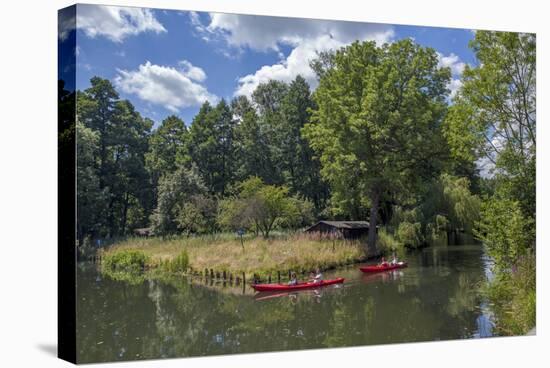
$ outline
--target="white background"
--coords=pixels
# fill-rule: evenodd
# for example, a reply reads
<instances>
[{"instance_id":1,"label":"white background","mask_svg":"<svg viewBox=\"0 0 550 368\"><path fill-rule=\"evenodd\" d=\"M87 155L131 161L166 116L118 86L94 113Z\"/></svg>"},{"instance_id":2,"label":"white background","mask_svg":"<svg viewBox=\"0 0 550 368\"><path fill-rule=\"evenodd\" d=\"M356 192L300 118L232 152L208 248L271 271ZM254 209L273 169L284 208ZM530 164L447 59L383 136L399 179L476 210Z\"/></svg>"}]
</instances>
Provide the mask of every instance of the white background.
<instances>
[{"instance_id":1,"label":"white background","mask_svg":"<svg viewBox=\"0 0 550 368\"><path fill-rule=\"evenodd\" d=\"M53 0L37 1L10 0L2 2L0 14L0 286L0 367L64 367L70 364L56 359L57 265L56 214L57 209L56 178L57 163L56 110L57 70L57 9L70 5L69 1ZM491 1L473 0L447 1L391 0L372 2L352 0L321 1L277 0L268 1L220 0L139 0L124 1L108 0L109 4L148 6L163 8L366 21L386 23L536 32L538 59L538 180L537 187L538 293L537 336L429 343L421 343L261 354L122 363L117 366L146 367L226 367L261 367L302 366L333 367L346 364L426 367L465 367L488 365L492 367L541 366L548 359L549 333L548 310L548 267L540 267L548 258L548 175L548 128L544 118L548 116L548 89L549 43L548 10L544 9L544 1Z\"/></svg>"}]
</instances>

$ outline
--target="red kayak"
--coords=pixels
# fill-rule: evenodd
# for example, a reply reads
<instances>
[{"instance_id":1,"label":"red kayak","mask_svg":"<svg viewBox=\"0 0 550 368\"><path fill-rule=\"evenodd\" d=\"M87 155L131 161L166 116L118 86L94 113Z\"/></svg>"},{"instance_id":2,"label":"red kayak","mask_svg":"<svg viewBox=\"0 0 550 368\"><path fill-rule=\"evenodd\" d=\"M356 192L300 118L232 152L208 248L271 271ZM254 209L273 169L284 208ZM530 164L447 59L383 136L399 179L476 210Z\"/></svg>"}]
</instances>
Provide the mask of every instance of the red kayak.
<instances>
[{"instance_id":1,"label":"red kayak","mask_svg":"<svg viewBox=\"0 0 550 368\"><path fill-rule=\"evenodd\" d=\"M408 267L406 262L398 262L397 264L377 265L366 266L360 267L361 272L369 273L380 272Z\"/></svg>"},{"instance_id":2,"label":"red kayak","mask_svg":"<svg viewBox=\"0 0 550 368\"><path fill-rule=\"evenodd\" d=\"M338 279L327 280L323 280L319 282L311 282L299 283L295 285L281 284L258 284L250 285L257 291L285 291L300 290L316 288L335 284L339 284L344 282L344 278L336 278Z\"/></svg>"}]
</instances>

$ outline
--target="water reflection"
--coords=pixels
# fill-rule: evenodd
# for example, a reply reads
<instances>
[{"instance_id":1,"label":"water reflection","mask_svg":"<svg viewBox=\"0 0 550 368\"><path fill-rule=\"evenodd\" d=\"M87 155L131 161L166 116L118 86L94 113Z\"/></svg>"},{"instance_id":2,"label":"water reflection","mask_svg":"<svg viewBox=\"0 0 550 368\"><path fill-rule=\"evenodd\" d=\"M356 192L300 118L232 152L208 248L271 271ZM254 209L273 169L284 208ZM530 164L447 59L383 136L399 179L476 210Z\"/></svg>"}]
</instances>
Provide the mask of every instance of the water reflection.
<instances>
[{"instance_id":1,"label":"water reflection","mask_svg":"<svg viewBox=\"0 0 550 368\"><path fill-rule=\"evenodd\" d=\"M440 340L491 336L492 331L488 312L476 287L486 277L482 249L477 246L431 248L408 256L409 268L371 275L361 273L356 266L325 274L326 279L337 275L346 278L345 284L318 289L281 293L255 293L248 287L230 292L218 292L224 286L192 284L183 278L161 282L150 280L134 285L102 278L90 267L80 267L78 274L78 358L80 363L101 361L190 356L313 348Z\"/></svg>"}]
</instances>

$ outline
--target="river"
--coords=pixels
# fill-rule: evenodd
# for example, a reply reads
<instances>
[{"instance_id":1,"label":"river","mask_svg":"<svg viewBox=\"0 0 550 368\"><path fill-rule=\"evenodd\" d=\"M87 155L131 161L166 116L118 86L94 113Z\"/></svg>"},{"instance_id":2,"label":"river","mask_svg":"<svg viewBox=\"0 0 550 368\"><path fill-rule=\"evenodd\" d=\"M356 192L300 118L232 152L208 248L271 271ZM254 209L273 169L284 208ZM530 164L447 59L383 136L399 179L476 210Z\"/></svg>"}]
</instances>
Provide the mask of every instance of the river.
<instances>
[{"instance_id":1,"label":"river","mask_svg":"<svg viewBox=\"0 0 550 368\"><path fill-rule=\"evenodd\" d=\"M407 254L408 268L369 276L360 272L357 265L325 273L325 278L346 277L345 284L321 289L280 295L256 293L250 288L201 285L183 278L173 281L147 280L133 284L103 278L92 264L79 264L77 279L77 358L79 363L196 356L286 350L490 337L493 333L490 314L477 288L488 276L488 261L480 245L431 247Z\"/></svg>"}]
</instances>

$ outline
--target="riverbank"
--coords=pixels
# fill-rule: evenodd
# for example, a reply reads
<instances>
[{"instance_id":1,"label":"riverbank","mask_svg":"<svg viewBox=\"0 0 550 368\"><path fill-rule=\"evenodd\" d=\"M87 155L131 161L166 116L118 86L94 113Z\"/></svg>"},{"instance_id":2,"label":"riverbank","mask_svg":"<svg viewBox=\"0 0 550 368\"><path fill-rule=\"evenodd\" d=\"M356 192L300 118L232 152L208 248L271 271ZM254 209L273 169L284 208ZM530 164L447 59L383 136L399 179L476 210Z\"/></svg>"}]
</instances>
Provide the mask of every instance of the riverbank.
<instances>
[{"instance_id":1,"label":"riverbank","mask_svg":"<svg viewBox=\"0 0 550 368\"><path fill-rule=\"evenodd\" d=\"M317 267L326 270L363 261L368 258L360 241L323 239L309 236L304 234L282 235L268 239L260 237L248 237L242 241L233 234L219 234L210 236L192 237L158 238L128 238L101 251L101 257L111 261L101 267L110 271L116 268L120 258L127 265L135 260L140 264L136 267L149 272L164 272L169 273L178 272L195 274L213 271L214 274L238 277L250 280L256 275L263 279L280 277L286 279L290 270L300 273L309 272ZM186 254L187 260L181 260L182 254ZM113 258L117 258L113 264Z\"/></svg>"}]
</instances>

